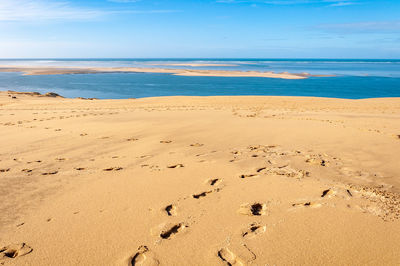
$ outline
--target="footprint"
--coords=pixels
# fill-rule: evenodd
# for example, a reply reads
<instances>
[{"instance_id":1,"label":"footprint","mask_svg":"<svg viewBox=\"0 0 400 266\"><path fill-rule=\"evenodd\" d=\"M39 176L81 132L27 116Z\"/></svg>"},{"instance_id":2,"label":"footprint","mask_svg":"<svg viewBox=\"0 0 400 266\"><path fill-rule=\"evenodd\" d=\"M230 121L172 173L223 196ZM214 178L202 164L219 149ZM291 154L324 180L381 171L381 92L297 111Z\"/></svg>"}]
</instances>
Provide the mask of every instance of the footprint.
<instances>
[{"instance_id":1,"label":"footprint","mask_svg":"<svg viewBox=\"0 0 400 266\"><path fill-rule=\"evenodd\" d=\"M260 167L262 168L258 168L256 171L259 173L267 169L266 167Z\"/></svg>"},{"instance_id":2,"label":"footprint","mask_svg":"<svg viewBox=\"0 0 400 266\"><path fill-rule=\"evenodd\" d=\"M196 199L198 199L204 197L208 194L212 192L213 191L207 191L197 194L193 194L192 197Z\"/></svg>"},{"instance_id":3,"label":"footprint","mask_svg":"<svg viewBox=\"0 0 400 266\"><path fill-rule=\"evenodd\" d=\"M170 140L163 140L161 141L160 142L160 143L167 144L172 143L172 141Z\"/></svg>"},{"instance_id":4,"label":"footprint","mask_svg":"<svg viewBox=\"0 0 400 266\"><path fill-rule=\"evenodd\" d=\"M87 136L89 134L85 133L81 133L80 136Z\"/></svg>"},{"instance_id":5,"label":"footprint","mask_svg":"<svg viewBox=\"0 0 400 266\"><path fill-rule=\"evenodd\" d=\"M30 173L34 170L30 169L22 169L21 171L23 172Z\"/></svg>"},{"instance_id":6,"label":"footprint","mask_svg":"<svg viewBox=\"0 0 400 266\"><path fill-rule=\"evenodd\" d=\"M168 216L175 216L177 215L176 206L172 204L169 205L165 207L165 211L166 211Z\"/></svg>"},{"instance_id":7,"label":"footprint","mask_svg":"<svg viewBox=\"0 0 400 266\"><path fill-rule=\"evenodd\" d=\"M240 178L244 179L250 177L256 177L259 175L253 174L244 174L240 175Z\"/></svg>"},{"instance_id":8,"label":"footprint","mask_svg":"<svg viewBox=\"0 0 400 266\"><path fill-rule=\"evenodd\" d=\"M33 249L24 243L20 243L22 244L14 244L4 247L0 248L0 262L3 260L8 258L13 259L17 257L23 256L28 254L32 252L34 250Z\"/></svg>"},{"instance_id":9,"label":"footprint","mask_svg":"<svg viewBox=\"0 0 400 266\"><path fill-rule=\"evenodd\" d=\"M160 264L158 260L152 255L147 246L140 246L138 249L137 253L130 259L130 265L135 266L155 265L159 265Z\"/></svg>"},{"instance_id":10,"label":"footprint","mask_svg":"<svg viewBox=\"0 0 400 266\"><path fill-rule=\"evenodd\" d=\"M286 165L285 166L272 168L268 169L268 173L274 174L282 176L292 177L300 179L304 177L306 177L310 176L310 173L308 171L302 170L296 170L291 168Z\"/></svg>"},{"instance_id":11,"label":"footprint","mask_svg":"<svg viewBox=\"0 0 400 266\"><path fill-rule=\"evenodd\" d=\"M209 185L214 186L219 184L220 182L221 184L221 180L217 178L213 179L210 179L206 181Z\"/></svg>"},{"instance_id":12,"label":"footprint","mask_svg":"<svg viewBox=\"0 0 400 266\"><path fill-rule=\"evenodd\" d=\"M122 167L112 167L108 168L102 170L104 171L119 171L123 169Z\"/></svg>"},{"instance_id":13,"label":"footprint","mask_svg":"<svg viewBox=\"0 0 400 266\"><path fill-rule=\"evenodd\" d=\"M254 238L256 235L264 233L266 230L266 225L262 226L257 223L252 223L254 224L250 224L249 228L242 233L242 237L250 238Z\"/></svg>"},{"instance_id":14,"label":"footprint","mask_svg":"<svg viewBox=\"0 0 400 266\"><path fill-rule=\"evenodd\" d=\"M291 205L294 207L308 207L317 208L322 206L322 204L318 203L310 202L307 202L303 203L295 203Z\"/></svg>"},{"instance_id":15,"label":"footprint","mask_svg":"<svg viewBox=\"0 0 400 266\"><path fill-rule=\"evenodd\" d=\"M187 227L184 224L180 223L174 225L168 229L163 231L160 233L160 237L163 239L170 239L175 235L185 229Z\"/></svg>"},{"instance_id":16,"label":"footprint","mask_svg":"<svg viewBox=\"0 0 400 266\"><path fill-rule=\"evenodd\" d=\"M204 146L204 144L196 143L189 145L192 147L199 147Z\"/></svg>"},{"instance_id":17,"label":"footprint","mask_svg":"<svg viewBox=\"0 0 400 266\"><path fill-rule=\"evenodd\" d=\"M143 155L136 158L142 158L140 159L146 158L150 158L154 156L152 155Z\"/></svg>"},{"instance_id":18,"label":"footprint","mask_svg":"<svg viewBox=\"0 0 400 266\"><path fill-rule=\"evenodd\" d=\"M329 189L323 191L321 196L322 198L328 195L328 196L334 193L333 190Z\"/></svg>"},{"instance_id":19,"label":"footprint","mask_svg":"<svg viewBox=\"0 0 400 266\"><path fill-rule=\"evenodd\" d=\"M78 171L82 171L86 169L81 167L75 167L77 168L73 168Z\"/></svg>"},{"instance_id":20,"label":"footprint","mask_svg":"<svg viewBox=\"0 0 400 266\"><path fill-rule=\"evenodd\" d=\"M128 138L127 141L134 142L132 141L137 141L140 139L134 138Z\"/></svg>"},{"instance_id":21,"label":"footprint","mask_svg":"<svg viewBox=\"0 0 400 266\"><path fill-rule=\"evenodd\" d=\"M43 175L54 175L58 173L58 171L54 171L52 172L47 172L41 174Z\"/></svg>"},{"instance_id":22,"label":"footprint","mask_svg":"<svg viewBox=\"0 0 400 266\"><path fill-rule=\"evenodd\" d=\"M4 173L5 172L9 172L10 170L10 168L5 168L7 169L0 169L0 172Z\"/></svg>"},{"instance_id":23,"label":"footprint","mask_svg":"<svg viewBox=\"0 0 400 266\"><path fill-rule=\"evenodd\" d=\"M320 158L310 157L312 158L308 158L306 161L307 163L316 164L322 166L328 166L329 163L324 159Z\"/></svg>"},{"instance_id":24,"label":"footprint","mask_svg":"<svg viewBox=\"0 0 400 266\"><path fill-rule=\"evenodd\" d=\"M251 216L261 216L266 214L266 209L267 211L266 204L264 203L256 203L258 202L251 204L245 203L247 204L242 204L239 209L238 212L240 214Z\"/></svg>"},{"instance_id":25,"label":"footprint","mask_svg":"<svg viewBox=\"0 0 400 266\"><path fill-rule=\"evenodd\" d=\"M174 169L177 168L181 168L185 166L182 164L177 164L175 165L170 165L166 167L169 168Z\"/></svg>"},{"instance_id":26,"label":"footprint","mask_svg":"<svg viewBox=\"0 0 400 266\"><path fill-rule=\"evenodd\" d=\"M245 265L243 261L236 255L226 247L223 247L225 248L220 249L217 254L220 259L228 265L230 266L233 265Z\"/></svg>"}]
</instances>

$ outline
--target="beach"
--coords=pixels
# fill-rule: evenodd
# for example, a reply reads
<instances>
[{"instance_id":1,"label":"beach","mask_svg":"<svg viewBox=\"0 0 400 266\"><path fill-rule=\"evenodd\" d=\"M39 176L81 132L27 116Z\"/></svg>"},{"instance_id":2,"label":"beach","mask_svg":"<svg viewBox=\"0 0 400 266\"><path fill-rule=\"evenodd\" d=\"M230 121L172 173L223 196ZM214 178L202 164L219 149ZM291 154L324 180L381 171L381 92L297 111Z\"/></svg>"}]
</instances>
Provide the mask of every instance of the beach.
<instances>
[{"instance_id":1,"label":"beach","mask_svg":"<svg viewBox=\"0 0 400 266\"><path fill-rule=\"evenodd\" d=\"M400 218L400 98L382 98L355 100L330 98L261 96L163 97L115 100L77 99L63 98L53 94L44 95L1 91L0 96L0 137L1 141L0 166L0 265L224 265L399 265Z\"/></svg>"}]
</instances>

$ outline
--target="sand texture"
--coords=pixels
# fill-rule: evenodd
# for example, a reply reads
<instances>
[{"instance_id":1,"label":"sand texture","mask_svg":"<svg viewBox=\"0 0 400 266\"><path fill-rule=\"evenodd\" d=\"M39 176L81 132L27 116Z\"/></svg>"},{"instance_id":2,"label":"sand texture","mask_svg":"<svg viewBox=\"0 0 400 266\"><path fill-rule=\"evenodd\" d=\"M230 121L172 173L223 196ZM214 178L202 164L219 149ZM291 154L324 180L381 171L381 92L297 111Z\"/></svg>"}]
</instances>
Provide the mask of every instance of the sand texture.
<instances>
[{"instance_id":1,"label":"sand texture","mask_svg":"<svg viewBox=\"0 0 400 266\"><path fill-rule=\"evenodd\" d=\"M0 66L0 72L22 72L26 75L45 75L68 74L84 74L107 73L162 73L180 76L196 76L219 77L261 77L268 78L291 79L305 79L311 76L325 76L323 75L311 75L308 73L290 73L286 72L278 73L270 72L248 71L218 70L183 69L155 68L144 68L122 67L48 67L18 66Z\"/></svg>"},{"instance_id":2,"label":"sand texture","mask_svg":"<svg viewBox=\"0 0 400 266\"><path fill-rule=\"evenodd\" d=\"M390 265L400 265L400 98L353 100L291 97L171 97L119 100L89 100L0 92L0 265Z\"/></svg>"}]
</instances>

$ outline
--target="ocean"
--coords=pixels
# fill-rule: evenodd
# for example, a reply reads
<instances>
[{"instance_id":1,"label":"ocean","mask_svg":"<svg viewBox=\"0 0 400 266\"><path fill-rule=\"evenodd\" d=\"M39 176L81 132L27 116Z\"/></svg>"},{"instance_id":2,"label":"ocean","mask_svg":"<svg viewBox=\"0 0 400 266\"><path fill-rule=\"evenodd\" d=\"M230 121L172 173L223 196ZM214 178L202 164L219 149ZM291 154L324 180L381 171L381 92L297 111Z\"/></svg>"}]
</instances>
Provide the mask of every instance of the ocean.
<instances>
[{"instance_id":1,"label":"ocean","mask_svg":"<svg viewBox=\"0 0 400 266\"><path fill-rule=\"evenodd\" d=\"M102 99L116 99L182 95L193 96L236 95L304 96L327 97L353 99L384 97L400 97L400 60L367 60L323 59L28 59L9 60L2 59L0 65L17 66L58 66L115 67L145 67L203 69L217 70L266 71L298 73L306 72L315 75L333 75L333 77L311 77L307 79L293 80L251 77L202 77L176 76L168 74L138 73L77 74L57 75L23 76L19 73L0 73L0 90L54 92L66 97L90 97Z\"/></svg>"}]
</instances>

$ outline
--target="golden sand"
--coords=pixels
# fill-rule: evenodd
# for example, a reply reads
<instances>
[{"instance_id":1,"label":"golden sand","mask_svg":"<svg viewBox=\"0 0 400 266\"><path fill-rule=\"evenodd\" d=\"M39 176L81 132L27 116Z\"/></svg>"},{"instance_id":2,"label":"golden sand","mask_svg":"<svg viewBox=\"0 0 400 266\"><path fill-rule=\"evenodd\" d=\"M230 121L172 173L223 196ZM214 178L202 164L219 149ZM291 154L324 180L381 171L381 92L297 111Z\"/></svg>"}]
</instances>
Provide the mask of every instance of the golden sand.
<instances>
[{"instance_id":1,"label":"golden sand","mask_svg":"<svg viewBox=\"0 0 400 266\"><path fill-rule=\"evenodd\" d=\"M0 137L1 141L0 164L0 264L9 265L364 265L399 265L400 221L400 98L352 100L294 97L169 97L122 100L86 100L0 92Z\"/></svg>"}]
</instances>

